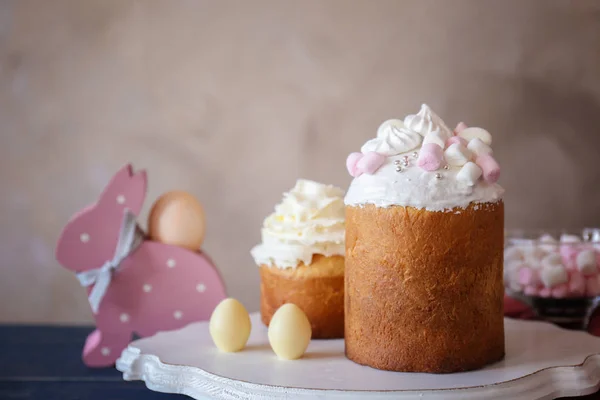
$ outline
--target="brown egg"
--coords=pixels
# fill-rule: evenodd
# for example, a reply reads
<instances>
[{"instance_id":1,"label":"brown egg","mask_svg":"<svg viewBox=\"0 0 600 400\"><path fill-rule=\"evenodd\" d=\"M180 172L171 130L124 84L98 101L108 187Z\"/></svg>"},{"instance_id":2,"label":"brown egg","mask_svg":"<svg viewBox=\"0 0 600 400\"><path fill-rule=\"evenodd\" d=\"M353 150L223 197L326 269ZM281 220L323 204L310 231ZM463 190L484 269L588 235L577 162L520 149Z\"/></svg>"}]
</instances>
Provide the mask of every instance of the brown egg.
<instances>
[{"instance_id":1,"label":"brown egg","mask_svg":"<svg viewBox=\"0 0 600 400\"><path fill-rule=\"evenodd\" d=\"M199 250L203 242L205 234L205 214L201 203L192 195L183 191L173 191L164 194L156 200L149 214L148 228L150 239L167 244L175 245L187 248L194 251Z\"/></svg>"}]
</instances>

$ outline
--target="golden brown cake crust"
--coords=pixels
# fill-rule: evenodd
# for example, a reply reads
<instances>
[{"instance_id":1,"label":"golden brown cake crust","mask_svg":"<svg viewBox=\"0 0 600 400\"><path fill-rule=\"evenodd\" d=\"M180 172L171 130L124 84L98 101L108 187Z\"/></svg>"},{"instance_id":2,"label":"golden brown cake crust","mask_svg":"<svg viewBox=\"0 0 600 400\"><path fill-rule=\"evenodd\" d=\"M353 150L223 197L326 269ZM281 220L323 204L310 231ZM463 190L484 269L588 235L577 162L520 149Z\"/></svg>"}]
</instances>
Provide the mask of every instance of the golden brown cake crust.
<instances>
[{"instance_id":1,"label":"golden brown cake crust","mask_svg":"<svg viewBox=\"0 0 600 400\"><path fill-rule=\"evenodd\" d=\"M355 362L380 369L409 372L445 373L477 369L504 357L503 297L503 255L504 207L502 202L473 204L467 208L446 212L430 212L423 209L397 206L382 208L371 205L360 207L346 206L345 335L346 356Z\"/></svg>"},{"instance_id":2,"label":"golden brown cake crust","mask_svg":"<svg viewBox=\"0 0 600 400\"><path fill-rule=\"evenodd\" d=\"M267 326L276 310L285 303L294 303L305 312L311 324L313 339L340 338L344 337L344 257L340 256L327 257L320 255L314 255L311 264L308 266L301 263L298 267L282 269L263 265L259 267L261 278L261 315L263 323Z\"/></svg>"}]
</instances>

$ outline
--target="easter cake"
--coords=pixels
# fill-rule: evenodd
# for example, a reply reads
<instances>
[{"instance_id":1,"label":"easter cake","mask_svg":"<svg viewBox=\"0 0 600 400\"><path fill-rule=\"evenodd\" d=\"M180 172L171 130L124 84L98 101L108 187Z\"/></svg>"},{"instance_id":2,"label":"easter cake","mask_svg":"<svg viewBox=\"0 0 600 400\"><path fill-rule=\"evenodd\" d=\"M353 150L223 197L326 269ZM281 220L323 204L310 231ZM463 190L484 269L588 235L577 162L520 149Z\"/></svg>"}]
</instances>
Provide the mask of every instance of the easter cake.
<instances>
[{"instance_id":1,"label":"easter cake","mask_svg":"<svg viewBox=\"0 0 600 400\"><path fill-rule=\"evenodd\" d=\"M336 187L307 180L298 180L294 188L284 195L283 201L277 205L274 212L265 219L262 230L262 243L252 248L251 253L259 268L261 280L260 291L260 307L262 322L268 326L275 312L285 303L293 303L305 312L311 324L313 338L342 338L344 334L344 218L345 208L343 200L344 191Z\"/></svg>"},{"instance_id":2,"label":"easter cake","mask_svg":"<svg viewBox=\"0 0 600 400\"><path fill-rule=\"evenodd\" d=\"M409 372L446 373L476 369L504 358L503 295L503 189L496 183L500 172L491 150L491 135L485 129L468 127L462 123L453 131L426 105L418 113L401 120L388 120L379 127L376 137L348 157L347 168L354 178L345 197L346 210L345 329L345 353L350 360L379 369Z\"/></svg>"}]
</instances>

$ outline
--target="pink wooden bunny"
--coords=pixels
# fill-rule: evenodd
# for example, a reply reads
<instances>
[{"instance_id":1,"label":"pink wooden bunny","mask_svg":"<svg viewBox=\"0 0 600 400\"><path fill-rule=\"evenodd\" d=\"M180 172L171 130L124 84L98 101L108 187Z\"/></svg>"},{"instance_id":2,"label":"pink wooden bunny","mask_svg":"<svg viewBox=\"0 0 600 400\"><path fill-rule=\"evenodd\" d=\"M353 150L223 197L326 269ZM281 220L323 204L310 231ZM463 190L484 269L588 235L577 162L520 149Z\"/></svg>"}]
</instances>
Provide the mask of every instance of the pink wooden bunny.
<instances>
[{"instance_id":1,"label":"pink wooden bunny","mask_svg":"<svg viewBox=\"0 0 600 400\"><path fill-rule=\"evenodd\" d=\"M84 364L93 367L112 366L135 334L144 337L160 331L178 329L194 321L207 320L218 303L226 297L223 283L211 260L203 253L147 240L136 231L135 218L142 206L146 190L146 172L142 171L134 174L131 165L127 165L116 174L105 189L97 203L86 208L74 216L63 230L56 249L56 258L66 268L77 273L81 281L87 288L96 322L96 330L88 336L83 351Z\"/></svg>"}]
</instances>

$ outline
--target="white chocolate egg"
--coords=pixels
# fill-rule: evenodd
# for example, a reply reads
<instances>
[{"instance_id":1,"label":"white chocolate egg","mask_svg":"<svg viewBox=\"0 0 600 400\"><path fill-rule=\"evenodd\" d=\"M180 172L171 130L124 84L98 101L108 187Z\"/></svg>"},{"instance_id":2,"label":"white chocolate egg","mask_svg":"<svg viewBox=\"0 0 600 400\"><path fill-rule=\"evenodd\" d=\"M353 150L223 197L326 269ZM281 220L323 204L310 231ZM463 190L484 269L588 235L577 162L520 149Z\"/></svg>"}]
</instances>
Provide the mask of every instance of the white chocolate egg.
<instances>
[{"instance_id":1,"label":"white chocolate egg","mask_svg":"<svg viewBox=\"0 0 600 400\"><path fill-rule=\"evenodd\" d=\"M155 202L149 214L148 227L149 235L151 239L163 243L187 248L193 251L198 251L203 243L205 232L205 215L204 210L200 202L192 195L186 192L180 191L173 191L164 194Z\"/></svg>"},{"instance_id":2,"label":"white chocolate egg","mask_svg":"<svg viewBox=\"0 0 600 400\"><path fill-rule=\"evenodd\" d=\"M312 331L310 323L307 316L299 307L292 303L288 303L280 307L274 314L269 324L268 333L269 342L274 352L280 359L293 360L302 357L310 342Z\"/></svg>"},{"instance_id":3,"label":"white chocolate egg","mask_svg":"<svg viewBox=\"0 0 600 400\"><path fill-rule=\"evenodd\" d=\"M490 133L486 130L482 128L474 127L465 128L465 129L458 133L458 136L463 138L468 141L470 141L475 138L479 139L482 142L488 146L492 146L492 137Z\"/></svg>"},{"instance_id":4,"label":"white chocolate egg","mask_svg":"<svg viewBox=\"0 0 600 400\"><path fill-rule=\"evenodd\" d=\"M250 335L251 329L251 323L249 315L246 309L238 300L231 298L227 298L219 303L212 313L209 324L209 331L213 341L218 349L224 352L236 352L244 348Z\"/></svg>"}]
</instances>

